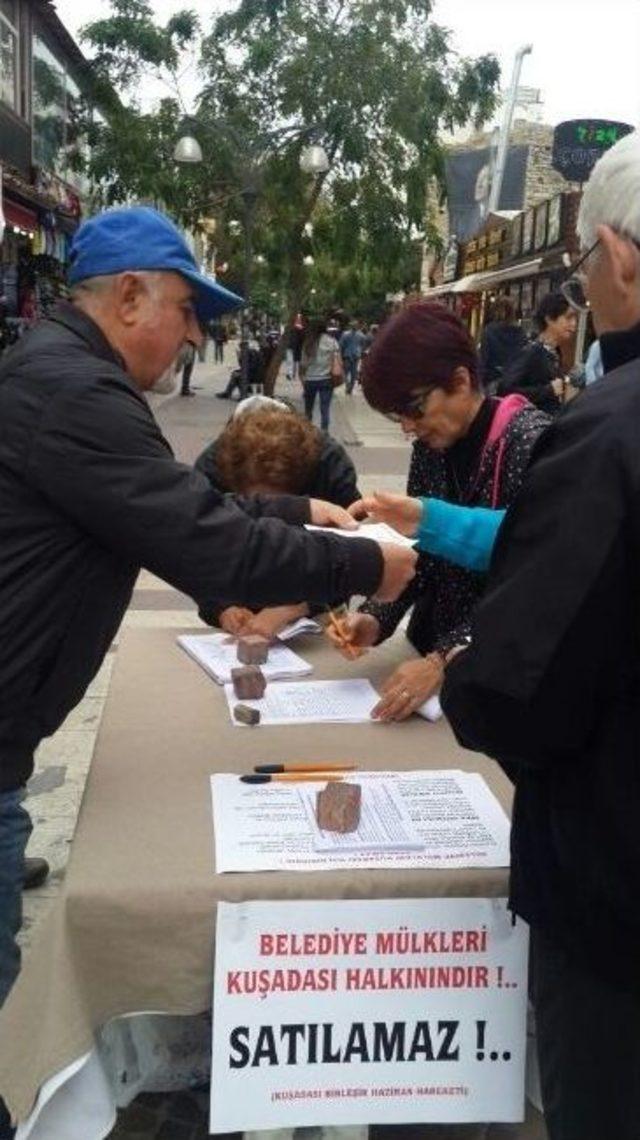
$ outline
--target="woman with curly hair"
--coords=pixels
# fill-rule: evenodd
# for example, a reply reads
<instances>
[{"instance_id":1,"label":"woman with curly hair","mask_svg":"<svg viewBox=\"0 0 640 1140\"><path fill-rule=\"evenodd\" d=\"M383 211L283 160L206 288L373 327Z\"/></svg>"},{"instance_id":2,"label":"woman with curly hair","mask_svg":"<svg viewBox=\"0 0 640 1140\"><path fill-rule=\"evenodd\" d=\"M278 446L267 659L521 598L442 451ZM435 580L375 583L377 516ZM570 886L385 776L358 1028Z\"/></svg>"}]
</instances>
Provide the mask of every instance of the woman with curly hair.
<instances>
[{"instance_id":1,"label":"woman with curly hair","mask_svg":"<svg viewBox=\"0 0 640 1140\"><path fill-rule=\"evenodd\" d=\"M290 494L322 499L346 508L360 498L355 469L346 451L338 442L319 430L286 403L263 396L253 396L239 403L234 414L218 438L204 450L195 465L219 491L247 496L253 494ZM216 625L233 635L256 633L271 639L290 622L310 612L306 603L295 606L268 607L254 614L250 609L233 606L220 610L213 599L211 606L201 609L200 616L210 624Z\"/></svg>"}]
</instances>

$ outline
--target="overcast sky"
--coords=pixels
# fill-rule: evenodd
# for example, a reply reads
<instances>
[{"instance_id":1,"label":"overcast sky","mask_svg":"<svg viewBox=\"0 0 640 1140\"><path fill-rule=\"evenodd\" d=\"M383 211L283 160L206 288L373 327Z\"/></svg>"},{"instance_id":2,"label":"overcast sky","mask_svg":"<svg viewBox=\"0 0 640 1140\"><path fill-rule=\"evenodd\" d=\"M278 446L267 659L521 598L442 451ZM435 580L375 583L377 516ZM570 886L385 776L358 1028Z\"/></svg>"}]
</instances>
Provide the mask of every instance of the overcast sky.
<instances>
[{"instance_id":1,"label":"overcast sky","mask_svg":"<svg viewBox=\"0 0 640 1140\"><path fill-rule=\"evenodd\" d=\"M541 89L544 102L543 121L554 124L566 118L595 117L618 119L640 126L640 0L436 0L435 19L452 30L455 45L462 54L473 55L493 51L499 56L503 88L509 84L515 50L525 42L533 45L532 55L525 57L521 85ZM58 13L71 32L76 34L81 25L106 13L110 6L103 0L91 0L83 5L77 0L54 0ZM161 20L183 7L196 9L207 27L214 12L230 5L219 0L155 0L153 6Z\"/></svg>"}]
</instances>

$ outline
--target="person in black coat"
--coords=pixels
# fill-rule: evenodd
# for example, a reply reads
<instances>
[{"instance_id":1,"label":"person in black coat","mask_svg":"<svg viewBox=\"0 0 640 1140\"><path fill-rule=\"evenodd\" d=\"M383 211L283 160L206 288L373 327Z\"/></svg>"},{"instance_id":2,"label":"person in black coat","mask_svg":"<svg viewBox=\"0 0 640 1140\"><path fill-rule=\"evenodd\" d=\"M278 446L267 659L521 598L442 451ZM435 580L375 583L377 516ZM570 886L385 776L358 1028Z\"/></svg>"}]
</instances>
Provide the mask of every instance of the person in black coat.
<instances>
[{"instance_id":1,"label":"person in black coat","mask_svg":"<svg viewBox=\"0 0 640 1140\"><path fill-rule=\"evenodd\" d=\"M557 414L565 404L576 395L578 390L568 380L561 359L561 347L571 341L576 332L577 320L575 312L561 292L552 292L544 296L535 314L535 320L539 333L538 338L525 347L505 368L497 389L499 395L522 394L533 404L548 414Z\"/></svg>"},{"instance_id":2,"label":"person in black coat","mask_svg":"<svg viewBox=\"0 0 640 1140\"><path fill-rule=\"evenodd\" d=\"M493 757L515 774L510 906L531 928L532 984L545 1119L550 1140L638 1140L640 1108L640 570L640 132L634 132L610 149L596 164L582 201L577 228L585 254L586 284L596 331L600 338L605 375L586 389L553 423L537 447L524 485L499 534L485 594L475 611L471 643L447 668L442 704L462 745Z\"/></svg>"},{"instance_id":3,"label":"person in black coat","mask_svg":"<svg viewBox=\"0 0 640 1140\"><path fill-rule=\"evenodd\" d=\"M294 494L320 498L346 508L360 498L355 468L345 449L334 439L314 426L285 402L258 395L242 401L219 437L208 445L196 461L195 467L206 476L213 487L221 493L254 494ZM257 633L272 638L291 621L311 613L307 604L252 609L248 607L230 606L222 609L217 598L200 607L200 617L209 624L217 625L230 634Z\"/></svg>"},{"instance_id":4,"label":"person in black coat","mask_svg":"<svg viewBox=\"0 0 640 1140\"><path fill-rule=\"evenodd\" d=\"M486 391L490 394L494 394L506 368L514 358L518 357L527 344L527 337L521 326L516 322L514 306L510 298L505 296L499 296L495 303L491 321L485 329L480 350L481 378Z\"/></svg>"}]
</instances>

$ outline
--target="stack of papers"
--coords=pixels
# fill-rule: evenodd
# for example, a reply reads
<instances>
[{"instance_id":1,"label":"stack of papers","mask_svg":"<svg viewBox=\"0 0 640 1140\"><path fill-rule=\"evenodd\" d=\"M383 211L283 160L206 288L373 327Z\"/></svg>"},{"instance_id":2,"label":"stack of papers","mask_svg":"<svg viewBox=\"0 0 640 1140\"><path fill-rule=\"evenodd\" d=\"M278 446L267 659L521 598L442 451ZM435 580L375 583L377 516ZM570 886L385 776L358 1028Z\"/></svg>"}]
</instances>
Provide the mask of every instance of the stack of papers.
<instances>
[{"instance_id":1,"label":"stack of papers","mask_svg":"<svg viewBox=\"0 0 640 1140\"><path fill-rule=\"evenodd\" d=\"M215 872L292 871L316 871L338 869L508 867L510 820L480 774L454 770L418 770L396 772L350 772L348 781L359 783L363 790L363 817L370 834L374 815L379 838L375 847L351 846L353 836L333 836L322 846L322 834L310 816L310 801L326 782L245 784L236 775L220 774L211 777L215 842ZM372 801L368 790L371 786L394 791ZM390 841L400 838L403 847L391 846L380 833L382 828ZM403 804L403 812L392 819L398 800ZM412 836L417 836L420 846L412 846Z\"/></svg>"},{"instance_id":2,"label":"stack of papers","mask_svg":"<svg viewBox=\"0 0 640 1140\"><path fill-rule=\"evenodd\" d=\"M283 628L277 636L277 639L282 642L288 641L298 636L309 634L318 634L322 633L322 626L314 619L307 617L302 617Z\"/></svg>"},{"instance_id":3,"label":"stack of papers","mask_svg":"<svg viewBox=\"0 0 640 1140\"><path fill-rule=\"evenodd\" d=\"M375 724L381 722L371 721L371 712L379 700L379 696L369 681L364 679L343 680L290 683L283 682L268 686L264 697L259 700L246 700L241 703L260 711L260 725L277 725L335 723L355 724L365 722ZM237 703L232 684L224 686L232 722L240 728L233 716L233 707Z\"/></svg>"},{"instance_id":4,"label":"stack of papers","mask_svg":"<svg viewBox=\"0 0 640 1140\"><path fill-rule=\"evenodd\" d=\"M222 633L206 635L180 635L177 639L178 644L218 683L226 685L231 683L231 670L241 665L237 658L237 643L229 640L228 634ZM306 676L312 672L312 666L290 649L281 644L273 644L269 650L268 661L259 667L268 681L297 676Z\"/></svg>"},{"instance_id":5,"label":"stack of papers","mask_svg":"<svg viewBox=\"0 0 640 1140\"><path fill-rule=\"evenodd\" d=\"M413 824L404 801L400 795L395 781L371 781L360 784L362 793L360 823L355 831L348 833L333 832L320 829L317 823L316 808L318 785L305 783L298 786L298 794L305 809L312 836L312 844L315 851L375 851L422 850L425 845ZM348 782L359 783L358 778L355 774Z\"/></svg>"},{"instance_id":6,"label":"stack of papers","mask_svg":"<svg viewBox=\"0 0 640 1140\"><path fill-rule=\"evenodd\" d=\"M385 523L363 523L355 530L344 530L336 528L327 528L306 524L306 529L345 538L369 538L375 541L395 544L412 548L416 541L403 535Z\"/></svg>"}]
</instances>

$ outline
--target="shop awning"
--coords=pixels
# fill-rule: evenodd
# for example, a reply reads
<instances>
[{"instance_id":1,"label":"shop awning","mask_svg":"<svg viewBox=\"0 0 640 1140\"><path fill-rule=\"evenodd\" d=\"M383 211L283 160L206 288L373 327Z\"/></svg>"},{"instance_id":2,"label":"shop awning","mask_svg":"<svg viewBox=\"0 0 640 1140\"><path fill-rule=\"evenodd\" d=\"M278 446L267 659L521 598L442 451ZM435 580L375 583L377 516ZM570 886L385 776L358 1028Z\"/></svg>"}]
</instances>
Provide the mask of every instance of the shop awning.
<instances>
[{"instance_id":1,"label":"shop awning","mask_svg":"<svg viewBox=\"0 0 640 1140\"><path fill-rule=\"evenodd\" d=\"M539 257L530 261L491 272L491 271L472 275L455 283L458 288L453 291L460 292L482 292L519 279L536 275L539 271L543 258ZM459 287L464 284L464 289Z\"/></svg>"},{"instance_id":2,"label":"shop awning","mask_svg":"<svg viewBox=\"0 0 640 1140\"><path fill-rule=\"evenodd\" d=\"M29 232L34 232L38 226L38 216L34 211L13 201L5 196L3 196L3 211L6 223Z\"/></svg>"},{"instance_id":3,"label":"shop awning","mask_svg":"<svg viewBox=\"0 0 640 1140\"><path fill-rule=\"evenodd\" d=\"M424 298L428 299L447 294L455 294L473 292L483 292L515 280L535 275L539 272L544 258L540 257L517 265L498 270L468 275L450 283L439 285L425 291Z\"/></svg>"}]
</instances>

